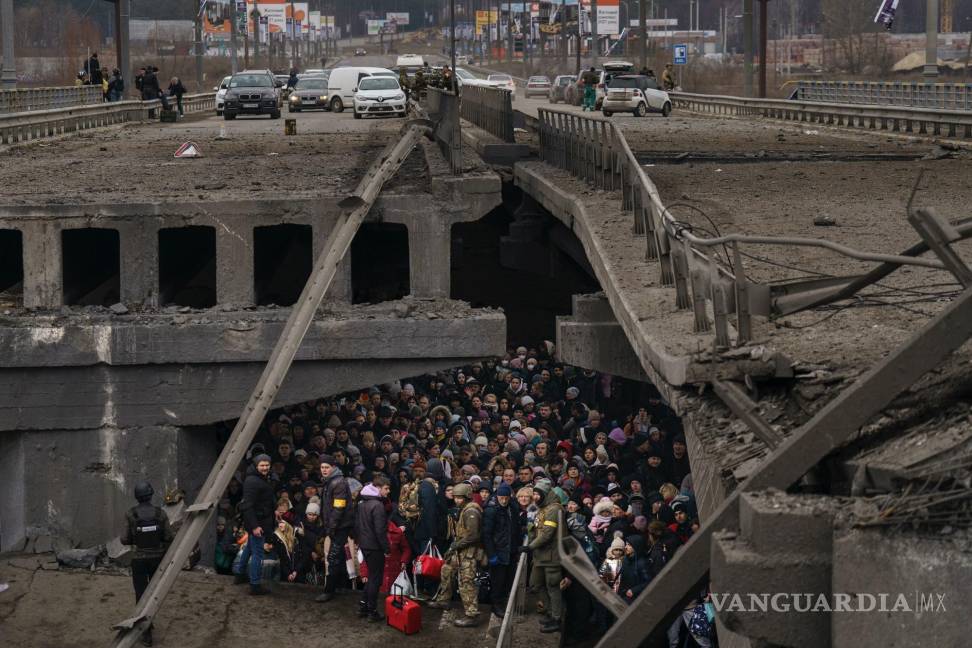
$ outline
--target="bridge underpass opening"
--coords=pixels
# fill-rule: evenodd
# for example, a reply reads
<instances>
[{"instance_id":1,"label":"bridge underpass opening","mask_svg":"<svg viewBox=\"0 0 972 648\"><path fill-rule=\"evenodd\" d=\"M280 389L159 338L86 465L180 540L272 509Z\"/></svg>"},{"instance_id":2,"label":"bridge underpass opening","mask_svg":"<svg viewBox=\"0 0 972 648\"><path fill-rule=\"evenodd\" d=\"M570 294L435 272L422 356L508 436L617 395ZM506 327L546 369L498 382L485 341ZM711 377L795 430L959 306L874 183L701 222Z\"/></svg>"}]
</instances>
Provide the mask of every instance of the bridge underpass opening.
<instances>
[{"instance_id":1,"label":"bridge underpass opening","mask_svg":"<svg viewBox=\"0 0 972 648\"><path fill-rule=\"evenodd\" d=\"M17 307L22 305L23 277L23 238L20 230L0 229L0 306L8 306Z\"/></svg>"},{"instance_id":2,"label":"bridge underpass opening","mask_svg":"<svg viewBox=\"0 0 972 648\"><path fill-rule=\"evenodd\" d=\"M257 305L275 304L281 306L291 306L296 302L311 272L313 263L313 229L310 225L283 224L279 225L256 227L254 231L254 279L255 297Z\"/></svg>"},{"instance_id":3,"label":"bridge underpass opening","mask_svg":"<svg viewBox=\"0 0 972 648\"><path fill-rule=\"evenodd\" d=\"M556 339L556 316L572 314L572 295L596 292L601 289L597 280L552 241L550 234L554 227L558 228L558 239L572 239L578 249L582 245L571 232L558 224L548 214L536 214L536 226L532 231L536 238L529 240L519 238L518 230L524 221L515 218L507 200L479 221L453 225L452 233L451 298L470 302L473 307L502 307L507 318L507 338L512 343ZM511 267L509 261L512 256L518 267Z\"/></svg>"},{"instance_id":4,"label":"bridge underpass opening","mask_svg":"<svg viewBox=\"0 0 972 648\"><path fill-rule=\"evenodd\" d=\"M109 306L120 301L120 239L118 230L99 228L62 230L62 255L63 299L65 305L91 306Z\"/></svg>"},{"instance_id":5,"label":"bridge underpass opening","mask_svg":"<svg viewBox=\"0 0 972 648\"><path fill-rule=\"evenodd\" d=\"M165 305L172 304L197 308L209 308L217 303L216 282L216 241L215 228L206 226L160 229L158 236L159 270L159 286L160 304Z\"/></svg>"},{"instance_id":6,"label":"bridge underpass opening","mask_svg":"<svg viewBox=\"0 0 972 648\"><path fill-rule=\"evenodd\" d=\"M358 231L352 243L351 252L352 276L352 303L378 303L402 298L410 294L410 268L408 231L405 225L389 223L364 223Z\"/></svg>"}]
</instances>

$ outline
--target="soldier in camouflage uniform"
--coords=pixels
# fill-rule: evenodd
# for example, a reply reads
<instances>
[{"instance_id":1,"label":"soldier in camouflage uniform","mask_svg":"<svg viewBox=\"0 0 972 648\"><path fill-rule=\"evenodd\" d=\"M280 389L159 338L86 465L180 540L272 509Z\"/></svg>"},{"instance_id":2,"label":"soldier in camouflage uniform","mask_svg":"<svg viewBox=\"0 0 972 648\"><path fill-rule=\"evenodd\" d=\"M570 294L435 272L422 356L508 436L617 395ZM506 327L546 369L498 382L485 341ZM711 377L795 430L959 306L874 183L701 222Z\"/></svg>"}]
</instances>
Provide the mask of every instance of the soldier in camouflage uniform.
<instances>
[{"instance_id":1,"label":"soldier in camouflage uniform","mask_svg":"<svg viewBox=\"0 0 972 648\"><path fill-rule=\"evenodd\" d=\"M477 568L484 561L485 555L481 539L482 517L482 508L471 499L472 487L465 482L454 486L453 493L456 502L461 508L454 541L444 556L446 561L442 568L440 587L433 601L429 603L429 607L440 609L448 609L454 592L453 576L458 574L458 588L465 612L464 617L454 620L454 625L461 627L474 627L478 621L478 594L475 580Z\"/></svg>"},{"instance_id":2,"label":"soldier in camouflage uniform","mask_svg":"<svg viewBox=\"0 0 972 648\"><path fill-rule=\"evenodd\" d=\"M547 615L541 622L541 632L548 633L559 631L562 616L563 602L560 586L562 577L557 544L561 538L558 527L563 511L563 507L558 497L553 491L551 481L542 478L534 486L534 498L540 508L533 527L529 534L529 542L522 550L533 555L533 565L530 578L531 585L538 589Z\"/></svg>"},{"instance_id":3,"label":"soldier in camouflage uniform","mask_svg":"<svg viewBox=\"0 0 972 648\"><path fill-rule=\"evenodd\" d=\"M423 69L419 69L416 73L412 87L412 91L416 100L423 100L426 94L427 82L426 74Z\"/></svg>"}]
</instances>

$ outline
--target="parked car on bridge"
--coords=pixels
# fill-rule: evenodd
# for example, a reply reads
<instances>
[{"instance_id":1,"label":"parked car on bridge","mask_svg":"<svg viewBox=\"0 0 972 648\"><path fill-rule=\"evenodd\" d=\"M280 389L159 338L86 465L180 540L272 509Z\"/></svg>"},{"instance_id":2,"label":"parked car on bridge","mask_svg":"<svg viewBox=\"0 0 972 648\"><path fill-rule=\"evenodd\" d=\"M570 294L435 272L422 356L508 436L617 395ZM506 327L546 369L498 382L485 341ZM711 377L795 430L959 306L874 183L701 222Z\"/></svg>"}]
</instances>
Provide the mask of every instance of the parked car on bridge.
<instances>
[{"instance_id":1,"label":"parked car on bridge","mask_svg":"<svg viewBox=\"0 0 972 648\"><path fill-rule=\"evenodd\" d=\"M279 87L270 72L257 70L243 72L233 75L230 80L225 98L223 114L225 120L232 120L241 115L268 115L273 119L279 119L281 114Z\"/></svg>"},{"instance_id":2,"label":"parked car on bridge","mask_svg":"<svg viewBox=\"0 0 972 648\"><path fill-rule=\"evenodd\" d=\"M405 94L396 78L385 76L371 76L360 79L353 99L354 119L360 119L366 115L394 115L405 118L406 110L406 99Z\"/></svg>"},{"instance_id":3,"label":"parked car on bridge","mask_svg":"<svg viewBox=\"0 0 972 648\"><path fill-rule=\"evenodd\" d=\"M219 85L214 89L216 92L216 116L218 117L223 115L223 108L225 101L225 96L228 90L229 82L232 77L232 75L223 78Z\"/></svg>"},{"instance_id":4,"label":"parked car on bridge","mask_svg":"<svg viewBox=\"0 0 972 648\"><path fill-rule=\"evenodd\" d=\"M397 74L385 68L362 67L339 67L332 70L328 78L328 88L329 106L332 111L340 113L348 106L352 106L360 81L368 77L377 76L389 77L397 81Z\"/></svg>"},{"instance_id":5,"label":"parked car on bridge","mask_svg":"<svg viewBox=\"0 0 972 648\"><path fill-rule=\"evenodd\" d=\"M515 99L516 95L516 86L512 77L507 74L491 74L487 76L486 81L495 86L512 91L511 92L511 99Z\"/></svg>"},{"instance_id":6,"label":"parked car on bridge","mask_svg":"<svg viewBox=\"0 0 972 648\"><path fill-rule=\"evenodd\" d=\"M594 71L597 76L595 109L600 111L606 92L607 86L615 76L633 73L634 64L626 61L609 61L604 63L601 69ZM582 104L584 91L583 74L577 78L575 82L565 90L566 103L578 106Z\"/></svg>"},{"instance_id":7,"label":"parked car on bridge","mask_svg":"<svg viewBox=\"0 0 972 648\"><path fill-rule=\"evenodd\" d=\"M525 90L525 97L529 98L534 95L547 96L551 88L551 80L546 76L532 76L528 78Z\"/></svg>"},{"instance_id":8,"label":"parked car on bridge","mask_svg":"<svg viewBox=\"0 0 972 648\"><path fill-rule=\"evenodd\" d=\"M671 114L672 104L668 94L659 88L656 78L639 75L621 75L613 78L609 83L605 97L602 103L602 112L605 117L610 117L617 112L630 112L638 117L643 117L649 112L660 112L665 118Z\"/></svg>"},{"instance_id":9,"label":"parked car on bridge","mask_svg":"<svg viewBox=\"0 0 972 648\"><path fill-rule=\"evenodd\" d=\"M306 77L299 80L297 86L293 89L288 98L288 111L292 113L304 110L324 110L330 108L328 92L328 77Z\"/></svg>"},{"instance_id":10,"label":"parked car on bridge","mask_svg":"<svg viewBox=\"0 0 972 648\"><path fill-rule=\"evenodd\" d=\"M548 101L553 104L566 101L565 92L567 88L576 83L576 76L572 75L557 75L554 79L548 92Z\"/></svg>"},{"instance_id":11,"label":"parked car on bridge","mask_svg":"<svg viewBox=\"0 0 972 648\"><path fill-rule=\"evenodd\" d=\"M354 52L354 56L358 57L361 56L365 56L367 55L367 51L363 48L356 48Z\"/></svg>"}]
</instances>

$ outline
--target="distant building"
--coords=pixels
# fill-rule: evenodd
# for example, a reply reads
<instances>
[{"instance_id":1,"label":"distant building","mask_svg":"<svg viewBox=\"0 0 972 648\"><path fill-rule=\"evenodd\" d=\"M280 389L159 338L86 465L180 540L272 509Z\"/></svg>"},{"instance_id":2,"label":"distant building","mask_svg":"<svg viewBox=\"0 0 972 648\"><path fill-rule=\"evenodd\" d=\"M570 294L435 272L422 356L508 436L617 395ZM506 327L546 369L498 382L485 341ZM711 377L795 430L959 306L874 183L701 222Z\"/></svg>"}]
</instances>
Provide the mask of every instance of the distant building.
<instances>
[{"instance_id":1,"label":"distant building","mask_svg":"<svg viewBox=\"0 0 972 648\"><path fill-rule=\"evenodd\" d=\"M130 37L133 42L140 42L153 43L157 41L169 43L178 42L191 42L194 38L194 23L190 20L166 20L132 19L130 23Z\"/></svg>"}]
</instances>

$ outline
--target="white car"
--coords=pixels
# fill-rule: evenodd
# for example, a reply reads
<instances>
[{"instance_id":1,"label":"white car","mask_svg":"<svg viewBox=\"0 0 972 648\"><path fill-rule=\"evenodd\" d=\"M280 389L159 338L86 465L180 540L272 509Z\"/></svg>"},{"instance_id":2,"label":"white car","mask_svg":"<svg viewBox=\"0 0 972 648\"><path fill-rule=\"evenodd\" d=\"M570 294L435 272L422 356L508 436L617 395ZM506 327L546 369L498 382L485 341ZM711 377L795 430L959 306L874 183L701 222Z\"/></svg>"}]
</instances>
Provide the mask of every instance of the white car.
<instances>
[{"instance_id":1,"label":"white car","mask_svg":"<svg viewBox=\"0 0 972 648\"><path fill-rule=\"evenodd\" d=\"M487 76L486 81L495 86L506 89L512 92L511 98L515 99L516 93L516 88L514 80L510 75L504 74L491 74Z\"/></svg>"},{"instance_id":2,"label":"white car","mask_svg":"<svg viewBox=\"0 0 972 648\"><path fill-rule=\"evenodd\" d=\"M396 78L385 76L364 77L358 82L358 86L353 99L354 119L360 119L366 115L394 115L405 118L406 110L406 97Z\"/></svg>"},{"instance_id":3,"label":"white car","mask_svg":"<svg viewBox=\"0 0 972 648\"><path fill-rule=\"evenodd\" d=\"M613 78L609 83L602 104L603 116L608 117L617 112L629 112L639 117L643 117L649 112L657 112L668 118L672 109L672 104L667 92L659 89L655 78L641 75L621 75Z\"/></svg>"},{"instance_id":4,"label":"white car","mask_svg":"<svg viewBox=\"0 0 972 648\"><path fill-rule=\"evenodd\" d=\"M229 82L232 77L232 75L223 78L219 85L215 88L216 94L216 99L215 103L216 107L216 115L222 117L225 100L225 96L229 86Z\"/></svg>"}]
</instances>

